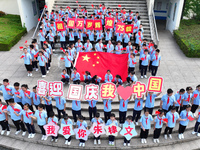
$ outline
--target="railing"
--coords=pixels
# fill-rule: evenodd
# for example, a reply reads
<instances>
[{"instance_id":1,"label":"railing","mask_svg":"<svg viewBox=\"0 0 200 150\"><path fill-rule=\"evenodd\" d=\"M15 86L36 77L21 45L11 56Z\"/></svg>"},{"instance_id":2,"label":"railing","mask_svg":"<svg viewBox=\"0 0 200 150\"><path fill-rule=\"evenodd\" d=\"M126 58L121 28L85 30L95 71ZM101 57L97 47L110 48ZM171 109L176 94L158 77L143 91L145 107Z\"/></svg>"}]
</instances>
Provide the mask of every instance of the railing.
<instances>
[{"instance_id":1,"label":"railing","mask_svg":"<svg viewBox=\"0 0 200 150\"><path fill-rule=\"evenodd\" d=\"M159 45L159 40L157 28L155 17L154 10L152 9L153 22L154 26L155 35L156 37L157 45Z\"/></svg>"},{"instance_id":2,"label":"railing","mask_svg":"<svg viewBox=\"0 0 200 150\"><path fill-rule=\"evenodd\" d=\"M40 22L39 20L38 22L33 35L32 38L33 40L35 37L35 35L38 29ZM40 17L39 19L40 21L43 16L44 12L45 12L46 8L44 7Z\"/></svg>"}]
</instances>

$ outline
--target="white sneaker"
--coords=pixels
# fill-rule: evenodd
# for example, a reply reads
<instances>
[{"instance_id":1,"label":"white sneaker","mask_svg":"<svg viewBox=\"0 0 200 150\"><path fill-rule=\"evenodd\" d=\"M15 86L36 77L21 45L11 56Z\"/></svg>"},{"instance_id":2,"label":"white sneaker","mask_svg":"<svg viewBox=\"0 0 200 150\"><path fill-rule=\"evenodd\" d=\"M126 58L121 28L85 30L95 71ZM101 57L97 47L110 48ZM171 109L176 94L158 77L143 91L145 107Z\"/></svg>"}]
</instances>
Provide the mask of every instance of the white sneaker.
<instances>
[{"instance_id":1,"label":"white sneaker","mask_svg":"<svg viewBox=\"0 0 200 150\"><path fill-rule=\"evenodd\" d=\"M67 141L66 139L65 144L68 145L68 140Z\"/></svg>"},{"instance_id":2,"label":"white sneaker","mask_svg":"<svg viewBox=\"0 0 200 150\"><path fill-rule=\"evenodd\" d=\"M94 141L94 145L98 144L97 143L95 139Z\"/></svg>"},{"instance_id":3,"label":"white sneaker","mask_svg":"<svg viewBox=\"0 0 200 150\"><path fill-rule=\"evenodd\" d=\"M45 138L44 134L41 139L42 140L44 140L44 136Z\"/></svg>"},{"instance_id":4,"label":"white sneaker","mask_svg":"<svg viewBox=\"0 0 200 150\"><path fill-rule=\"evenodd\" d=\"M157 143L159 143L159 139L157 139Z\"/></svg>"},{"instance_id":5,"label":"white sneaker","mask_svg":"<svg viewBox=\"0 0 200 150\"><path fill-rule=\"evenodd\" d=\"M38 70L38 68L36 68L36 73Z\"/></svg>"},{"instance_id":6,"label":"white sneaker","mask_svg":"<svg viewBox=\"0 0 200 150\"><path fill-rule=\"evenodd\" d=\"M98 142L99 146L101 144L101 140L99 138Z\"/></svg>"},{"instance_id":7,"label":"white sneaker","mask_svg":"<svg viewBox=\"0 0 200 150\"><path fill-rule=\"evenodd\" d=\"M79 143L80 148L82 145L82 143Z\"/></svg>"},{"instance_id":8,"label":"white sneaker","mask_svg":"<svg viewBox=\"0 0 200 150\"><path fill-rule=\"evenodd\" d=\"M143 144L144 143L144 139L141 139L141 143Z\"/></svg>"},{"instance_id":9,"label":"white sneaker","mask_svg":"<svg viewBox=\"0 0 200 150\"><path fill-rule=\"evenodd\" d=\"M32 136L32 134L30 134L29 133L28 138L31 138Z\"/></svg>"},{"instance_id":10,"label":"white sneaker","mask_svg":"<svg viewBox=\"0 0 200 150\"><path fill-rule=\"evenodd\" d=\"M143 79L143 76L141 76L141 79Z\"/></svg>"},{"instance_id":11,"label":"white sneaker","mask_svg":"<svg viewBox=\"0 0 200 150\"><path fill-rule=\"evenodd\" d=\"M51 139L51 142L55 141L53 140L55 139Z\"/></svg>"},{"instance_id":12,"label":"white sneaker","mask_svg":"<svg viewBox=\"0 0 200 150\"><path fill-rule=\"evenodd\" d=\"M29 72L27 76L29 77L30 76Z\"/></svg>"},{"instance_id":13,"label":"white sneaker","mask_svg":"<svg viewBox=\"0 0 200 150\"><path fill-rule=\"evenodd\" d=\"M30 73L29 76L32 76L32 73Z\"/></svg>"},{"instance_id":14,"label":"white sneaker","mask_svg":"<svg viewBox=\"0 0 200 150\"><path fill-rule=\"evenodd\" d=\"M158 141L155 139L153 139L153 142L156 143Z\"/></svg>"},{"instance_id":15,"label":"white sneaker","mask_svg":"<svg viewBox=\"0 0 200 150\"><path fill-rule=\"evenodd\" d=\"M34 138L35 134L32 134L31 138Z\"/></svg>"},{"instance_id":16,"label":"white sneaker","mask_svg":"<svg viewBox=\"0 0 200 150\"><path fill-rule=\"evenodd\" d=\"M46 75L42 75L43 78L47 76Z\"/></svg>"},{"instance_id":17,"label":"white sneaker","mask_svg":"<svg viewBox=\"0 0 200 150\"><path fill-rule=\"evenodd\" d=\"M58 139L55 139L55 143L59 142L58 141Z\"/></svg>"},{"instance_id":18,"label":"white sneaker","mask_svg":"<svg viewBox=\"0 0 200 150\"><path fill-rule=\"evenodd\" d=\"M144 74L144 78L147 78L146 74L145 76Z\"/></svg>"},{"instance_id":19,"label":"white sneaker","mask_svg":"<svg viewBox=\"0 0 200 150\"><path fill-rule=\"evenodd\" d=\"M109 143L110 147L112 144L112 142L110 140Z\"/></svg>"},{"instance_id":20,"label":"white sneaker","mask_svg":"<svg viewBox=\"0 0 200 150\"><path fill-rule=\"evenodd\" d=\"M71 145L71 141L67 143L69 144L67 145Z\"/></svg>"},{"instance_id":21,"label":"white sneaker","mask_svg":"<svg viewBox=\"0 0 200 150\"><path fill-rule=\"evenodd\" d=\"M197 114L193 113L193 116L196 117L196 115Z\"/></svg>"},{"instance_id":22,"label":"white sneaker","mask_svg":"<svg viewBox=\"0 0 200 150\"><path fill-rule=\"evenodd\" d=\"M197 136L200 137L200 133L197 133Z\"/></svg>"},{"instance_id":23,"label":"white sneaker","mask_svg":"<svg viewBox=\"0 0 200 150\"><path fill-rule=\"evenodd\" d=\"M167 139L167 134L164 134L164 138Z\"/></svg>"},{"instance_id":24,"label":"white sneaker","mask_svg":"<svg viewBox=\"0 0 200 150\"><path fill-rule=\"evenodd\" d=\"M134 123L137 125L138 125L138 122Z\"/></svg>"},{"instance_id":25,"label":"white sneaker","mask_svg":"<svg viewBox=\"0 0 200 150\"><path fill-rule=\"evenodd\" d=\"M147 142L147 140L145 138L144 141L145 145Z\"/></svg>"},{"instance_id":26,"label":"white sneaker","mask_svg":"<svg viewBox=\"0 0 200 150\"><path fill-rule=\"evenodd\" d=\"M5 130L2 130L1 133L2 136L5 132Z\"/></svg>"},{"instance_id":27,"label":"white sneaker","mask_svg":"<svg viewBox=\"0 0 200 150\"><path fill-rule=\"evenodd\" d=\"M111 145L114 146L114 142L113 141Z\"/></svg>"},{"instance_id":28,"label":"white sneaker","mask_svg":"<svg viewBox=\"0 0 200 150\"><path fill-rule=\"evenodd\" d=\"M130 143L128 143L127 146L130 146Z\"/></svg>"},{"instance_id":29,"label":"white sneaker","mask_svg":"<svg viewBox=\"0 0 200 150\"><path fill-rule=\"evenodd\" d=\"M125 146L126 146L126 143L122 144Z\"/></svg>"},{"instance_id":30,"label":"white sneaker","mask_svg":"<svg viewBox=\"0 0 200 150\"><path fill-rule=\"evenodd\" d=\"M181 135L182 139L184 139L184 135L182 133Z\"/></svg>"},{"instance_id":31,"label":"white sneaker","mask_svg":"<svg viewBox=\"0 0 200 150\"><path fill-rule=\"evenodd\" d=\"M49 71L46 72L49 73Z\"/></svg>"},{"instance_id":32,"label":"white sneaker","mask_svg":"<svg viewBox=\"0 0 200 150\"><path fill-rule=\"evenodd\" d=\"M22 133L22 136L25 136L26 135L26 131Z\"/></svg>"},{"instance_id":33,"label":"white sneaker","mask_svg":"<svg viewBox=\"0 0 200 150\"><path fill-rule=\"evenodd\" d=\"M193 135L197 133L198 132L193 131L192 133Z\"/></svg>"},{"instance_id":34,"label":"white sneaker","mask_svg":"<svg viewBox=\"0 0 200 150\"><path fill-rule=\"evenodd\" d=\"M17 135L22 131L20 130L18 131L17 132L16 130L15 135Z\"/></svg>"},{"instance_id":35,"label":"white sneaker","mask_svg":"<svg viewBox=\"0 0 200 150\"><path fill-rule=\"evenodd\" d=\"M180 140L182 138L181 134L179 134L178 137Z\"/></svg>"},{"instance_id":36,"label":"white sneaker","mask_svg":"<svg viewBox=\"0 0 200 150\"><path fill-rule=\"evenodd\" d=\"M45 135L44 136L44 140L47 140L48 137Z\"/></svg>"},{"instance_id":37,"label":"white sneaker","mask_svg":"<svg viewBox=\"0 0 200 150\"><path fill-rule=\"evenodd\" d=\"M169 133L169 138L172 139L172 135L170 134Z\"/></svg>"},{"instance_id":38,"label":"white sneaker","mask_svg":"<svg viewBox=\"0 0 200 150\"><path fill-rule=\"evenodd\" d=\"M10 131L7 131L7 135L6 133L7 136L10 135Z\"/></svg>"},{"instance_id":39,"label":"white sneaker","mask_svg":"<svg viewBox=\"0 0 200 150\"><path fill-rule=\"evenodd\" d=\"M50 70L51 67L47 68Z\"/></svg>"},{"instance_id":40,"label":"white sneaker","mask_svg":"<svg viewBox=\"0 0 200 150\"><path fill-rule=\"evenodd\" d=\"M82 147L85 147L85 143L82 143Z\"/></svg>"}]
</instances>

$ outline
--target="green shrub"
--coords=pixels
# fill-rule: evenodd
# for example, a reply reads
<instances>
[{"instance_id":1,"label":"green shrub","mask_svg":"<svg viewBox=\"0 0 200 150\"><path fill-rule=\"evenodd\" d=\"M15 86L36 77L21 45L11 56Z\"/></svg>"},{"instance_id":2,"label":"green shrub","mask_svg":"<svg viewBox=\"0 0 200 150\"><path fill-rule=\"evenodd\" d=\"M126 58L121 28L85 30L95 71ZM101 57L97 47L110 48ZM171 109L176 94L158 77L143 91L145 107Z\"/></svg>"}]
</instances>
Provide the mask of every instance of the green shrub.
<instances>
[{"instance_id":1,"label":"green shrub","mask_svg":"<svg viewBox=\"0 0 200 150\"><path fill-rule=\"evenodd\" d=\"M0 12L0 17L4 16L5 14L5 12L1 11Z\"/></svg>"}]
</instances>

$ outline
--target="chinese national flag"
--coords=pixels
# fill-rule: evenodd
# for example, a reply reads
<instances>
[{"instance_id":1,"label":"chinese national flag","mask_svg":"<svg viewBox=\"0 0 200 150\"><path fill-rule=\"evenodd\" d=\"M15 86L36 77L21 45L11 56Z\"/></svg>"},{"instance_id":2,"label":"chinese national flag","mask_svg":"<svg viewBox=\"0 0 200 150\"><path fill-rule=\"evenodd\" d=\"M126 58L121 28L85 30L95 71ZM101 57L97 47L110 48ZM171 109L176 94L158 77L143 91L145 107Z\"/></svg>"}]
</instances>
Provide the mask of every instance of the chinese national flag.
<instances>
[{"instance_id":1,"label":"chinese national flag","mask_svg":"<svg viewBox=\"0 0 200 150\"><path fill-rule=\"evenodd\" d=\"M125 23L119 23L119 21L116 25L116 33L124 33L125 31Z\"/></svg>"},{"instance_id":2,"label":"chinese national flag","mask_svg":"<svg viewBox=\"0 0 200 150\"><path fill-rule=\"evenodd\" d=\"M77 19L76 24L76 28L79 29L83 29L84 27L84 19Z\"/></svg>"},{"instance_id":3,"label":"chinese national flag","mask_svg":"<svg viewBox=\"0 0 200 150\"><path fill-rule=\"evenodd\" d=\"M104 79L105 81L105 75L107 71L107 70L111 70L111 73L113 76L114 79L117 74L120 75L123 81L126 81L127 75L128 77L128 71L127 73L128 68L127 64L128 60L128 54L121 54L121 55L109 53L101 52L80 52L79 51L78 56L76 59L75 66L80 74L81 78L81 81L84 81L83 76L85 72L85 71L89 71L91 74L91 76L97 75L101 77L103 81Z\"/></svg>"},{"instance_id":4,"label":"chinese national flag","mask_svg":"<svg viewBox=\"0 0 200 150\"><path fill-rule=\"evenodd\" d=\"M93 23L94 24L93 20L89 19L86 19L86 29L89 30L93 30L93 25L94 27Z\"/></svg>"},{"instance_id":5,"label":"chinese national flag","mask_svg":"<svg viewBox=\"0 0 200 150\"><path fill-rule=\"evenodd\" d=\"M67 24L67 28L69 28L74 29L75 27L75 19L73 18L69 18Z\"/></svg>"},{"instance_id":6,"label":"chinese national flag","mask_svg":"<svg viewBox=\"0 0 200 150\"><path fill-rule=\"evenodd\" d=\"M56 26L56 30L59 31L64 31L65 30L64 23L63 21L57 21L59 22L55 22Z\"/></svg>"},{"instance_id":7,"label":"chinese national flag","mask_svg":"<svg viewBox=\"0 0 200 150\"><path fill-rule=\"evenodd\" d=\"M102 24L101 20L95 20L94 23L94 29L97 30L102 30Z\"/></svg>"},{"instance_id":8,"label":"chinese national flag","mask_svg":"<svg viewBox=\"0 0 200 150\"><path fill-rule=\"evenodd\" d=\"M115 27L114 26L114 18L110 18L106 17L105 20L105 27L106 29L111 28Z\"/></svg>"},{"instance_id":9,"label":"chinese national flag","mask_svg":"<svg viewBox=\"0 0 200 150\"><path fill-rule=\"evenodd\" d=\"M126 25L125 28L125 33L133 33L133 25Z\"/></svg>"}]
</instances>

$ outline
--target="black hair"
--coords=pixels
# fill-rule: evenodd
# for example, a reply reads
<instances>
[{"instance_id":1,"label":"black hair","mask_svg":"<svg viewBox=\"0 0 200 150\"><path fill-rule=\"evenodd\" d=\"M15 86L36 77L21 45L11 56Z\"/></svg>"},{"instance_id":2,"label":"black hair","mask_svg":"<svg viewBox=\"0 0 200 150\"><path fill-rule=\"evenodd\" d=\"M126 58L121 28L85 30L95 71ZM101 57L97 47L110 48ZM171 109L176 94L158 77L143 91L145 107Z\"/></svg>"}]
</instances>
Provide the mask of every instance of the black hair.
<instances>
[{"instance_id":1,"label":"black hair","mask_svg":"<svg viewBox=\"0 0 200 150\"><path fill-rule=\"evenodd\" d=\"M177 107L173 106L172 105L171 110L176 110L176 108Z\"/></svg>"},{"instance_id":2,"label":"black hair","mask_svg":"<svg viewBox=\"0 0 200 150\"><path fill-rule=\"evenodd\" d=\"M161 114L165 111L162 109L158 109L158 110L160 113Z\"/></svg>"},{"instance_id":3,"label":"black hair","mask_svg":"<svg viewBox=\"0 0 200 150\"><path fill-rule=\"evenodd\" d=\"M42 55L45 54L41 51L38 52L41 53Z\"/></svg>"},{"instance_id":4,"label":"black hair","mask_svg":"<svg viewBox=\"0 0 200 150\"><path fill-rule=\"evenodd\" d=\"M90 72L89 71L85 71L86 74L89 75L90 75Z\"/></svg>"},{"instance_id":5,"label":"black hair","mask_svg":"<svg viewBox=\"0 0 200 150\"><path fill-rule=\"evenodd\" d=\"M32 49L35 47L31 44L29 47Z\"/></svg>"},{"instance_id":6,"label":"black hair","mask_svg":"<svg viewBox=\"0 0 200 150\"><path fill-rule=\"evenodd\" d=\"M149 109L146 109L145 112L149 112Z\"/></svg>"},{"instance_id":7,"label":"black hair","mask_svg":"<svg viewBox=\"0 0 200 150\"><path fill-rule=\"evenodd\" d=\"M79 115L78 118L80 120L86 120L84 119L86 118L81 115Z\"/></svg>"},{"instance_id":8,"label":"black hair","mask_svg":"<svg viewBox=\"0 0 200 150\"><path fill-rule=\"evenodd\" d=\"M136 73L133 71L131 71L130 74L134 75Z\"/></svg>"},{"instance_id":9,"label":"black hair","mask_svg":"<svg viewBox=\"0 0 200 150\"><path fill-rule=\"evenodd\" d=\"M120 78L121 80L121 76L120 75L116 75L116 78Z\"/></svg>"},{"instance_id":10,"label":"black hair","mask_svg":"<svg viewBox=\"0 0 200 150\"><path fill-rule=\"evenodd\" d=\"M54 117L55 113L52 111L50 112L49 113L49 117Z\"/></svg>"},{"instance_id":11,"label":"black hair","mask_svg":"<svg viewBox=\"0 0 200 150\"><path fill-rule=\"evenodd\" d=\"M27 89L28 89L28 85L26 84L22 84L21 87L23 87Z\"/></svg>"},{"instance_id":12,"label":"black hair","mask_svg":"<svg viewBox=\"0 0 200 150\"><path fill-rule=\"evenodd\" d=\"M111 112L110 117L115 117L115 115L116 114L112 113Z\"/></svg>"},{"instance_id":13,"label":"black hair","mask_svg":"<svg viewBox=\"0 0 200 150\"><path fill-rule=\"evenodd\" d=\"M8 84L9 80L7 79L3 79L3 82L7 82Z\"/></svg>"},{"instance_id":14,"label":"black hair","mask_svg":"<svg viewBox=\"0 0 200 150\"><path fill-rule=\"evenodd\" d=\"M67 70L65 69L63 69L62 72Z\"/></svg>"},{"instance_id":15,"label":"black hair","mask_svg":"<svg viewBox=\"0 0 200 150\"><path fill-rule=\"evenodd\" d=\"M107 72L112 72L109 70L107 70Z\"/></svg>"},{"instance_id":16,"label":"black hair","mask_svg":"<svg viewBox=\"0 0 200 150\"><path fill-rule=\"evenodd\" d=\"M186 109L191 107L191 105L189 103L186 107Z\"/></svg>"},{"instance_id":17,"label":"black hair","mask_svg":"<svg viewBox=\"0 0 200 150\"><path fill-rule=\"evenodd\" d=\"M19 87L20 85L20 83L16 82L15 81L14 86L15 86Z\"/></svg>"},{"instance_id":18,"label":"black hair","mask_svg":"<svg viewBox=\"0 0 200 150\"><path fill-rule=\"evenodd\" d=\"M25 103L24 106L27 106L29 108L30 105L27 103Z\"/></svg>"},{"instance_id":19,"label":"black hair","mask_svg":"<svg viewBox=\"0 0 200 150\"><path fill-rule=\"evenodd\" d=\"M67 113L66 115L65 113L64 120L67 120L69 118Z\"/></svg>"},{"instance_id":20,"label":"black hair","mask_svg":"<svg viewBox=\"0 0 200 150\"><path fill-rule=\"evenodd\" d=\"M180 92L185 92L185 88L184 90L183 88L178 91Z\"/></svg>"},{"instance_id":21,"label":"black hair","mask_svg":"<svg viewBox=\"0 0 200 150\"><path fill-rule=\"evenodd\" d=\"M126 117L126 119L131 120L132 120L133 117L130 115Z\"/></svg>"},{"instance_id":22,"label":"black hair","mask_svg":"<svg viewBox=\"0 0 200 150\"><path fill-rule=\"evenodd\" d=\"M9 98L9 103L15 103L15 102L13 98L11 98L10 100Z\"/></svg>"},{"instance_id":23,"label":"black hair","mask_svg":"<svg viewBox=\"0 0 200 150\"><path fill-rule=\"evenodd\" d=\"M141 18L142 17L138 16L137 19L140 20Z\"/></svg>"},{"instance_id":24,"label":"black hair","mask_svg":"<svg viewBox=\"0 0 200 150\"><path fill-rule=\"evenodd\" d=\"M160 51L161 50L157 49L156 52L160 53Z\"/></svg>"},{"instance_id":25,"label":"black hair","mask_svg":"<svg viewBox=\"0 0 200 150\"><path fill-rule=\"evenodd\" d=\"M37 85L32 88L36 90L37 86Z\"/></svg>"},{"instance_id":26,"label":"black hair","mask_svg":"<svg viewBox=\"0 0 200 150\"><path fill-rule=\"evenodd\" d=\"M44 109L45 109L45 106L43 104L39 104L38 107Z\"/></svg>"},{"instance_id":27,"label":"black hair","mask_svg":"<svg viewBox=\"0 0 200 150\"><path fill-rule=\"evenodd\" d=\"M193 90L191 86L187 87L186 86L186 91Z\"/></svg>"},{"instance_id":28,"label":"black hair","mask_svg":"<svg viewBox=\"0 0 200 150\"><path fill-rule=\"evenodd\" d=\"M100 117L100 113L98 111L95 115L96 118L99 118Z\"/></svg>"},{"instance_id":29,"label":"black hair","mask_svg":"<svg viewBox=\"0 0 200 150\"><path fill-rule=\"evenodd\" d=\"M173 91L170 87L167 91L167 94L169 94L173 93Z\"/></svg>"}]
</instances>

